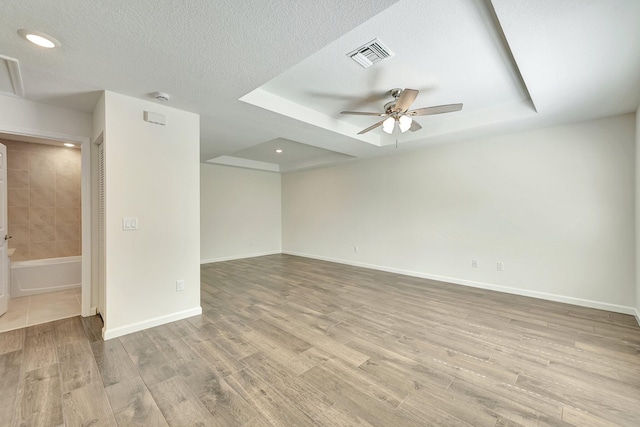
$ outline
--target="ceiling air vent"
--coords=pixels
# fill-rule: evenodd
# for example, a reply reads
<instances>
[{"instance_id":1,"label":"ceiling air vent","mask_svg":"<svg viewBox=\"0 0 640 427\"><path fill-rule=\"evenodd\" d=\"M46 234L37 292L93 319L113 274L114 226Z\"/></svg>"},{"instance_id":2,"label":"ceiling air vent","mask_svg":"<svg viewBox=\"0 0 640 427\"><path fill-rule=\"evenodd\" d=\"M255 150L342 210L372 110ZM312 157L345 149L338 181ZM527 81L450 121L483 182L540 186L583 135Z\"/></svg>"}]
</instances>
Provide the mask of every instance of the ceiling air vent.
<instances>
[{"instance_id":1,"label":"ceiling air vent","mask_svg":"<svg viewBox=\"0 0 640 427\"><path fill-rule=\"evenodd\" d=\"M10 95L20 97L24 97L25 94L18 60L6 56L0 55L0 95Z\"/></svg>"},{"instance_id":2,"label":"ceiling air vent","mask_svg":"<svg viewBox=\"0 0 640 427\"><path fill-rule=\"evenodd\" d=\"M353 60L364 68L368 68L374 64L390 57L394 55L382 42L377 39L375 39L347 54Z\"/></svg>"}]
</instances>

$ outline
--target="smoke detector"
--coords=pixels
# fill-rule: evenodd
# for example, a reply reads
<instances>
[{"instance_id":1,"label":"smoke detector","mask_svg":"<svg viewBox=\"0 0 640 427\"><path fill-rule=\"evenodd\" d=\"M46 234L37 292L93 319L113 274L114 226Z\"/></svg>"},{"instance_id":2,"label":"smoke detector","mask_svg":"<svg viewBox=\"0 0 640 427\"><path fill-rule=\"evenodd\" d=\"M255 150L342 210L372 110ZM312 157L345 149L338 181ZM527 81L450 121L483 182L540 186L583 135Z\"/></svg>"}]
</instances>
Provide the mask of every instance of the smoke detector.
<instances>
[{"instance_id":1,"label":"smoke detector","mask_svg":"<svg viewBox=\"0 0 640 427\"><path fill-rule=\"evenodd\" d=\"M170 100L170 96L168 93L156 91L157 92L152 93L152 96L157 100L162 102L166 102Z\"/></svg>"},{"instance_id":2,"label":"smoke detector","mask_svg":"<svg viewBox=\"0 0 640 427\"><path fill-rule=\"evenodd\" d=\"M371 41L347 54L348 58L349 57L364 68L368 68L374 64L390 57L394 56L394 53L389 50L380 40L376 39Z\"/></svg>"}]
</instances>

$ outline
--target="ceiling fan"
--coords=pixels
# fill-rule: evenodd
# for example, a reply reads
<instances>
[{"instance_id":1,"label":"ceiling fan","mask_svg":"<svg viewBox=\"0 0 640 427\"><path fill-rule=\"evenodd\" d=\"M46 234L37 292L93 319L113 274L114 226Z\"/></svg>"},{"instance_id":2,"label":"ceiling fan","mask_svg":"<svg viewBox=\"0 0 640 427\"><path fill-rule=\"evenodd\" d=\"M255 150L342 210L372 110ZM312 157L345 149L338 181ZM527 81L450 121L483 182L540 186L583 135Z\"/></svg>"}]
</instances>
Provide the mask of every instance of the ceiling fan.
<instances>
[{"instance_id":1,"label":"ceiling fan","mask_svg":"<svg viewBox=\"0 0 640 427\"><path fill-rule=\"evenodd\" d=\"M383 117L388 117L378 122L371 126L357 133L364 134L382 125L383 131L389 134L393 132L397 123L402 134L408 130L417 131L423 127L412 119L414 117L460 111L464 104L452 104L428 107L412 110L408 110L411 105L415 100L420 91L413 89L408 89L393 88L390 93L394 100L385 104L383 113L348 111L343 111L339 114L360 115L367 115Z\"/></svg>"}]
</instances>

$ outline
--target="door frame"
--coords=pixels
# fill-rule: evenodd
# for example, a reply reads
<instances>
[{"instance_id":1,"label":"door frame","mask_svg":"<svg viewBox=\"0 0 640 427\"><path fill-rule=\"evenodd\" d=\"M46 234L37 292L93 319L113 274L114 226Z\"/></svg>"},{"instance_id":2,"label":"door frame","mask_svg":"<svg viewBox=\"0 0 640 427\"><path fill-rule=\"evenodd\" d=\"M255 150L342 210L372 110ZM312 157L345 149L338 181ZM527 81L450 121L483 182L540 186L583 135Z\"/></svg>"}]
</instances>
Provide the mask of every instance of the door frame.
<instances>
[{"instance_id":1,"label":"door frame","mask_svg":"<svg viewBox=\"0 0 640 427\"><path fill-rule=\"evenodd\" d=\"M8 174L7 169L8 165L7 154L7 148L4 144L0 144L1 157L0 164L2 183L0 185L1 192L0 201L0 215L2 218L0 225L4 233L0 233L0 246L2 249L0 252L0 291L2 295L0 305L0 316L6 315L8 309L8 305L10 297L10 259L8 255L8 249L9 245L8 238L10 238L8 230L8 186L7 182Z\"/></svg>"},{"instance_id":2,"label":"door frame","mask_svg":"<svg viewBox=\"0 0 640 427\"><path fill-rule=\"evenodd\" d=\"M91 293L91 168L91 161L90 152L91 138L75 135L32 129L17 127L6 124L0 123L0 133L10 134L17 136L41 138L55 141L64 142L76 143L81 145L81 205L82 227L82 283L81 287L82 291L81 315L84 317L96 314L96 307L91 307L92 296Z\"/></svg>"}]
</instances>

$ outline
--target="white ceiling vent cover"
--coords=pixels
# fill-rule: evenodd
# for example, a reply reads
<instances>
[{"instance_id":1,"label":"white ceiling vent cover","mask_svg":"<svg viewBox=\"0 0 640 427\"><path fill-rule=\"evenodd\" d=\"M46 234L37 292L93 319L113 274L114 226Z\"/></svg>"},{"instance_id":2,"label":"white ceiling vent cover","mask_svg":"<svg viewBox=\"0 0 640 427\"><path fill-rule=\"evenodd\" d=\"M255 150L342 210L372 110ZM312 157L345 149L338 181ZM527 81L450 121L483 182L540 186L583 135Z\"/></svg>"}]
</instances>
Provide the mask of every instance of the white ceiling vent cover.
<instances>
[{"instance_id":1,"label":"white ceiling vent cover","mask_svg":"<svg viewBox=\"0 0 640 427\"><path fill-rule=\"evenodd\" d=\"M25 94L18 60L6 56L0 55L0 94L15 96L23 98Z\"/></svg>"},{"instance_id":2,"label":"white ceiling vent cover","mask_svg":"<svg viewBox=\"0 0 640 427\"><path fill-rule=\"evenodd\" d=\"M364 68L368 68L374 64L390 57L394 56L394 53L389 50L380 40L375 39L347 54L353 60Z\"/></svg>"}]
</instances>

